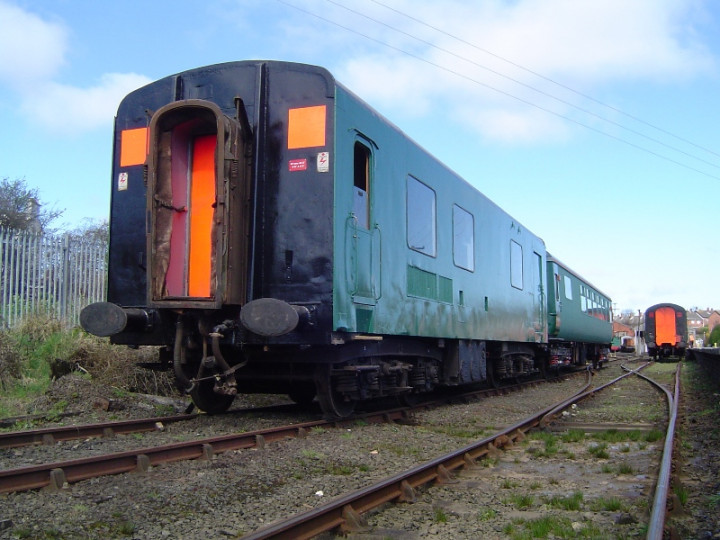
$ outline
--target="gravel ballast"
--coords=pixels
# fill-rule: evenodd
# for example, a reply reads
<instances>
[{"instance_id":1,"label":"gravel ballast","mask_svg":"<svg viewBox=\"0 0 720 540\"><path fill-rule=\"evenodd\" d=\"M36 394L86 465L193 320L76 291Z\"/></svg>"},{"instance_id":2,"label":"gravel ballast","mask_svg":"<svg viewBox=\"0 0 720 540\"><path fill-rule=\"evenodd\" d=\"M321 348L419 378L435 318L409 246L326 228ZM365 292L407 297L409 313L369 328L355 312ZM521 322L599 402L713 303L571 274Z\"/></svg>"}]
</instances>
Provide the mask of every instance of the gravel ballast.
<instances>
[{"instance_id":1,"label":"gravel ballast","mask_svg":"<svg viewBox=\"0 0 720 540\"><path fill-rule=\"evenodd\" d=\"M373 483L493 433L496 428L515 423L532 412L577 392L585 378L576 376L560 384L545 384L516 393L416 413L412 424L357 425L349 428L313 430L304 439L290 439L258 449L226 452L206 461L179 462L153 468L145 474L125 474L82 481L56 493L45 491L0 495L2 538L236 538L274 521L322 504L333 498ZM605 511L595 504L601 494L618 493L640 502L651 496L652 468L663 441L608 443L609 458L586 458L592 440L559 443L560 450L555 455L545 451L546 441L531 437L516 447L461 474L455 483L419 490L417 503L388 506L367 516L371 531L350 535L359 538L507 538L524 533L526 522L568 512L569 526L580 535L583 531L629 535L640 533L645 520L645 503ZM2 468L86 456L88 451L111 452L233 431L245 431L317 418L317 413L289 413L205 417L166 426L162 433L121 436L108 440L71 441L48 447L32 447L0 451ZM579 510L564 510L559 498L582 492ZM660 394L649 390L647 403L653 395L657 400L648 417L634 421L656 422L657 408L663 408ZM130 396L123 398L125 416L143 416ZM596 382L620 375L617 363L595 375ZM587 407L582 404L571 412L576 420ZM616 391L637 397L638 388ZM617 467L621 461L629 463L622 473ZM81 401L84 390L72 389ZM100 420L98 411L91 411L94 421Z\"/></svg>"}]
</instances>

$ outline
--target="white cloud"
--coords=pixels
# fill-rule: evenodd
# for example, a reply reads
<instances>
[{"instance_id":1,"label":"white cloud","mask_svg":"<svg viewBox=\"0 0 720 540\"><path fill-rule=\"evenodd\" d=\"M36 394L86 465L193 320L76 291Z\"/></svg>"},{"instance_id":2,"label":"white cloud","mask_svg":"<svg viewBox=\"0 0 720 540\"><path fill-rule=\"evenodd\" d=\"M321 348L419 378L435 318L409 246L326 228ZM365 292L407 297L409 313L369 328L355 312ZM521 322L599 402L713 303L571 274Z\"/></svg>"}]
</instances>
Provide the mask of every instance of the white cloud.
<instances>
[{"instance_id":1,"label":"white cloud","mask_svg":"<svg viewBox=\"0 0 720 540\"><path fill-rule=\"evenodd\" d=\"M122 98L129 92L150 82L149 78L133 73L109 73L101 75L96 85L84 88L58 82L58 73L66 62L65 57L68 47L68 32L63 22L49 22L33 14L0 0L0 81L15 92L20 108L31 120L52 132L75 135L110 123Z\"/></svg>"},{"instance_id":2,"label":"white cloud","mask_svg":"<svg viewBox=\"0 0 720 540\"><path fill-rule=\"evenodd\" d=\"M701 23L696 0L649 0L588 2L575 0L522 0L507 2L503 0L428 2L406 0L402 5L393 4L394 8L444 30L440 32L390 11L375 11L374 18L391 21L391 25L434 44L421 43L358 17L355 26L357 31L422 57L424 62L390 49L381 48L347 60L336 71L338 78L370 102L408 117L421 117L440 102L444 107L443 114L457 119L484 137L520 141L565 137L570 126L557 117L579 114L566 101L584 108L593 108L593 104L546 79L552 79L585 94L597 94L601 86L640 80L677 81L705 74L715 69L714 60L704 44L698 40L694 25ZM593 124L598 118L583 116L582 123ZM536 92L534 87L553 97ZM537 77L530 70L547 78Z\"/></svg>"},{"instance_id":3,"label":"white cloud","mask_svg":"<svg viewBox=\"0 0 720 540\"><path fill-rule=\"evenodd\" d=\"M4 82L10 86L21 89L37 81L53 77L64 62L64 57L67 46L67 30L62 23L45 21L35 15L10 4L0 1L0 60L0 82Z\"/></svg>"},{"instance_id":4,"label":"white cloud","mask_svg":"<svg viewBox=\"0 0 720 540\"><path fill-rule=\"evenodd\" d=\"M49 81L35 92L28 93L23 101L22 109L34 120L44 125L50 130L57 133L75 134L107 125L115 115L120 102L129 92L149 83L150 79L142 75L132 74L109 73L102 75L98 84L88 88L80 88Z\"/></svg>"}]
</instances>

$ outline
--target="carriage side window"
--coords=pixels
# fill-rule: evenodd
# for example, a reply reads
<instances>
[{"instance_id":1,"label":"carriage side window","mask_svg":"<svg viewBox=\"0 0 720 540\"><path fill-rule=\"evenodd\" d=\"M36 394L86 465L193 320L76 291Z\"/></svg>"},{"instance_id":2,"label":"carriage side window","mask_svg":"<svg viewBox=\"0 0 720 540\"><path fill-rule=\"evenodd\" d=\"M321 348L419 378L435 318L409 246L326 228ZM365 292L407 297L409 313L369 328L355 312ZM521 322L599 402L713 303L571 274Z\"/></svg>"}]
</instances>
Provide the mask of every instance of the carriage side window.
<instances>
[{"instance_id":1,"label":"carriage side window","mask_svg":"<svg viewBox=\"0 0 720 540\"><path fill-rule=\"evenodd\" d=\"M511 239L510 246L510 259L511 283L512 287L522 290L523 288L523 255L522 246Z\"/></svg>"},{"instance_id":2,"label":"carriage side window","mask_svg":"<svg viewBox=\"0 0 720 540\"><path fill-rule=\"evenodd\" d=\"M453 205L453 250L454 264L459 267L470 271L474 271L474 216L457 205Z\"/></svg>"},{"instance_id":3,"label":"carriage side window","mask_svg":"<svg viewBox=\"0 0 720 540\"><path fill-rule=\"evenodd\" d=\"M558 273L557 272L554 274L555 278L555 297L556 301L560 301L560 277Z\"/></svg>"},{"instance_id":4,"label":"carriage side window","mask_svg":"<svg viewBox=\"0 0 720 540\"><path fill-rule=\"evenodd\" d=\"M370 182L370 162L371 152L369 148L356 140L354 147L354 178L353 201L353 212L358 221L358 226L367 229L369 228L370 216L369 192Z\"/></svg>"},{"instance_id":5,"label":"carriage side window","mask_svg":"<svg viewBox=\"0 0 720 540\"><path fill-rule=\"evenodd\" d=\"M565 295L566 299L571 300L573 299L572 290L572 281L570 277L568 276L564 276L564 283Z\"/></svg>"},{"instance_id":6,"label":"carriage side window","mask_svg":"<svg viewBox=\"0 0 720 540\"><path fill-rule=\"evenodd\" d=\"M412 176L407 176L407 236L408 246L412 249L432 257L436 257L436 194L432 189Z\"/></svg>"}]
</instances>

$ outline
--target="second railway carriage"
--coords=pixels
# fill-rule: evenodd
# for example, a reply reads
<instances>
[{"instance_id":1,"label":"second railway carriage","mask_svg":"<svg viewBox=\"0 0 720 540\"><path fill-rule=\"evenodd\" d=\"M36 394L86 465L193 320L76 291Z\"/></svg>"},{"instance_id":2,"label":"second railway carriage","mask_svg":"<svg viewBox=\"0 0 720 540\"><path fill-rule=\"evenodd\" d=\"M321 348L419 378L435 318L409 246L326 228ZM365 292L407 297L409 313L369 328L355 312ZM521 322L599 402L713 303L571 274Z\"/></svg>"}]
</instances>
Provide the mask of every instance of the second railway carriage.
<instances>
[{"instance_id":1,"label":"second railway carriage","mask_svg":"<svg viewBox=\"0 0 720 540\"><path fill-rule=\"evenodd\" d=\"M542 240L426 152L338 82L324 68L276 61L243 61L198 68L161 79L126 96L116 116L111 212L108 302L90 305L82 313L83 328L123 345L162 345L162 358L174 371L181 387L207 412L226 410L238 392L287 393L299 402L317 397L327 416L347 416L359 400L391 395L407 396L441 386L514 378L542 371L547 361L546 251ZM559 339L576 327L567 302ZM576 359L600 354L579 347Z\"/></svg>"},{"instance_id":2,"label":"second railway carriage","mask_svg":"<svg viewBox=\"0 0 720 540\"><path fill-rule=\"evenodd\" d=\"M646 311L644 317L645 330L644 336L648 349L648 355L656 358L674 356L684 357L688 341L687 318L687 313L685 309L678 305L670 303L662 303L649 307Z\"/></svg>"},{"instance_id":3,"label":"second railway carriage","mask_svg":"<svg viewBox=\"0 0 720 540\"><path fill-rule=\"evenodd\" d=\"M599 367L606 362L613 336L611 306L611 299L549 253L547 257L548 303L548 329L550 366L577 365L585 365L588 361L595 367Z\"/></svg>"}]
</instances>

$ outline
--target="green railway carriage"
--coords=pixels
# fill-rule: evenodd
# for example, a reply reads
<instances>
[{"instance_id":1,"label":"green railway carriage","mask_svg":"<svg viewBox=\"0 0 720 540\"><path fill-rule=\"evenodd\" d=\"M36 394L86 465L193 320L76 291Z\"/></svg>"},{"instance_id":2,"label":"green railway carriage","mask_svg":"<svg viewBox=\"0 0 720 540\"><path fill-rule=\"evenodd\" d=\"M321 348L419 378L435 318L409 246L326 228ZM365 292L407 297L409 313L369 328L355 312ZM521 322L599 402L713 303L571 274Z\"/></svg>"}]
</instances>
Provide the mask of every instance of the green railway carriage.
<instances>
[{"instance_id":1,"label":"green railway carriage","mask_svg":"<svg viewBox=\"0 0 720 540\"><path fill-rule=\"evenodd\" d=\"M612 339L612 307L610 298L548 253L547 258L548 300L548 330L550 361L550 366L575 365L584 365L589 361L596 367L606 362Z\"/></svg>"},{"instance_id":2,"label":"green railway carriage","mask_svg":"<svg viewBox=\"0 0 720 540\"><path fill-rule=\"evenodd\" d=\"M546 342L542 291L542 269L545 251L543 242L466 182L446 168L340 85L336 88L334 218L333 330L380 334L540 343Z\"/></svg>"},{"instance_id":3,"label":"green railway carriage","mask_svg":"<svg viewBox=\"0 0 720 540\"><path fill-rule=\"evenodd\" d=\"M108 302L90 305L83 311L82 326L119 344L163 346L162 360L173 368L180 384L203 410L215 412L228 408L237 392L286 392L299 402L317 397L326 415L347 416L359 400L391 395L407 396L437 387L521 377L544 370L548 340L546 253L543 241L407 137L319 67L273 61L243 61L193 69L155 82L128 95L119 107L115 129ZM574 321L566 302L561 319L553 318L555 337L562 340Z\"/></svg>"}]
</instances>

